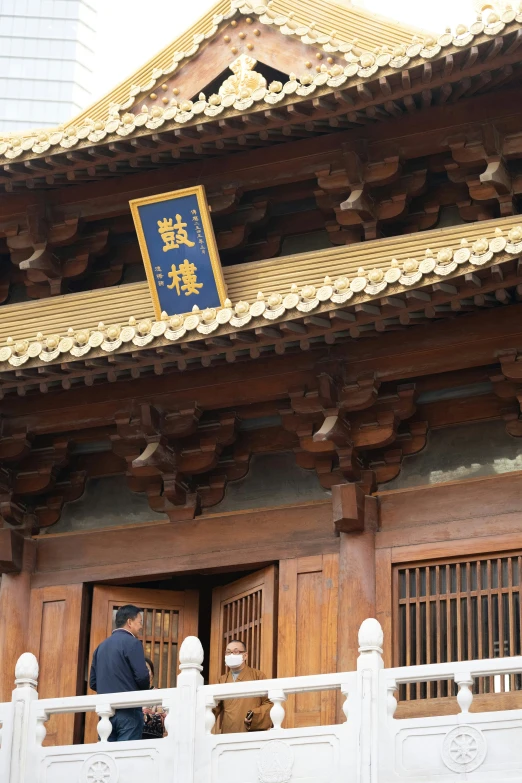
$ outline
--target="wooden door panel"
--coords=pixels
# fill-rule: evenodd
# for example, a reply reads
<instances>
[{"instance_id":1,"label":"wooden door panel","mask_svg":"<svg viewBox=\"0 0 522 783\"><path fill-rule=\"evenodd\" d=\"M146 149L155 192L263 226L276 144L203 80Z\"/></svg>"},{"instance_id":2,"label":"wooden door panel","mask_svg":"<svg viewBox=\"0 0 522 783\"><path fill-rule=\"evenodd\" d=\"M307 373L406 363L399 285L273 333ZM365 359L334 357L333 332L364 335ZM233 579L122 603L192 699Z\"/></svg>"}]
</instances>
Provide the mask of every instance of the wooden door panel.
<instances>
[{"instance_id":1,"label":"wooden door panel","mask_svg":"<svg viewBox=\"0 0 522 783\"><path fill-rule=\"evenodd\" d=\"M184 637L198 634L198 611L199 597L197 591L173 591L105 586L95 586L93 593L93 600L89 660L89 672L94 651L104 639L112 634L117 609L127 604L133 604L143 611L143 628L142 639L145 655L153 660L155 671L155 684L162 688L175 687L179 665L179 651ZM86 721L86 741L95 743L97 716L89 714Z\"/></svg>"},{"instance_id":2,"label":"wooden door panel","mask_svg":"<svg viewBox=\"0 0 522 783\"><path fill-rule=\"evenodd\" d=\"M338 555L332 554L285 560L280 562L278 630L278 658L277 677L288 677L336 672L337 658L338 565ZM336 720L336 694L332 692L313 692L290 696L285 704L286 719L284 725L288 728L335 724Z\"/></svg>"},{"instance_id":3,"label":"wooden door panel","mask_svg":"<svg viewBox=\"0 0 522 783\"><path fill-rule=\"evenodd\" d=\"M158 687L175 687L178 655L181 643L186 636L198 634L198 595L196 591L171 591L116 587L98 586L94 588L91 631L90 660L97 646L113 632L116 612L119 607L128 604L133 604L143 610L144 627L142 637L145 655L152 658L155 663L156 679Z\"/></svg>"},{"instance_id":4,"label":"wooden door panel","mask_svg":"<svg viewBox=\"0 0 522 783\"><path fill-rule=\"evenodd\" d=\"M29 623L29 638L28 649L37 657L39 664L39 681L38 685L39 699L80 695L83 691L84 684L85 626L85 593L83 584L38 588L31 591ZM69 715L53 715L46 724L47 732L44 744L48 746L71 744L79 739L81 732L81 716Z\"/></svg>"},{"instance_id":5,"label":"wooden door panel","mask_svg":"<svg viewBox=\"0 0 522 783\"><path fill-rule=\"evenodd\" d=\"M270 566L255 573L224 586L214 589L213 594L211 630L210 682L217 682L224 670L224 655L227 644L234 638L239 639L246 644L249 656L248 661L249 665L264 672L267 677L272 677L275 673L274 662L276 607L276 566Z\"/></svg>"}]
</instances>

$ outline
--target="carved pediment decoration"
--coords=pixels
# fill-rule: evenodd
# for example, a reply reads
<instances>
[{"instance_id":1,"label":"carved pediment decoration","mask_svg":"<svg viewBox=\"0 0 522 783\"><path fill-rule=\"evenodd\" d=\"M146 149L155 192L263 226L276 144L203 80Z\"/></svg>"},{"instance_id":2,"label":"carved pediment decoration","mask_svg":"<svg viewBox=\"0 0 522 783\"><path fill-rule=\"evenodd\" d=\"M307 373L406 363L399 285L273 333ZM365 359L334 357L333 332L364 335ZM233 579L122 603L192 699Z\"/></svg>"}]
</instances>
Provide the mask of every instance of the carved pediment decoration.
<instances>
[{"instance_id":1,"label":"carved pediment decoration","mask_svg":"<svg viewBox=\"0 0 522 783\"><path fill-rule=\"evenodd\" d=\"M234 98L234 100L244 100L252 97L257 90L265 90L267 85L266 79L254 70L257 63L255 59L242 53L237 59L233 61L229 67L233 71L233 75L226 79L219 89L219 95L225 99L229 96Z\"/></svg>"}]
</instances>

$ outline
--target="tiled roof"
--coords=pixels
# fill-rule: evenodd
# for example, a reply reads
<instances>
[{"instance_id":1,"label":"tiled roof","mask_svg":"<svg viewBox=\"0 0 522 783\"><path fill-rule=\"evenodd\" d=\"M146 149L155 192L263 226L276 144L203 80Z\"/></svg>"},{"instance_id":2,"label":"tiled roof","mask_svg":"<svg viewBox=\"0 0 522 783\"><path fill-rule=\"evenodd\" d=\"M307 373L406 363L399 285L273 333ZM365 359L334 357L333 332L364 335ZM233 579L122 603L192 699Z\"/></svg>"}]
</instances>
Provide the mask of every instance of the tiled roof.
<instances>
[{"instance_id":1,"label":"tiled roof","mask_svg":"<svg viewBox=\"0 0 522 783\"><path fill-rule=\"evenodd\" d=\"M220 310L195 311L185 316L171 316L155 322L151 299L146 282L0 308L0 367L7 369L38 361L48 363L80 358L99 349L107 353L155 345L159 341L184 342L210 335L214 336L300 317L304 314L361 304L449 279L522 254L522 226L519 216L505 218L375 241L230 267L224 270L230 301Z\"/></svg>"}]
</instances>

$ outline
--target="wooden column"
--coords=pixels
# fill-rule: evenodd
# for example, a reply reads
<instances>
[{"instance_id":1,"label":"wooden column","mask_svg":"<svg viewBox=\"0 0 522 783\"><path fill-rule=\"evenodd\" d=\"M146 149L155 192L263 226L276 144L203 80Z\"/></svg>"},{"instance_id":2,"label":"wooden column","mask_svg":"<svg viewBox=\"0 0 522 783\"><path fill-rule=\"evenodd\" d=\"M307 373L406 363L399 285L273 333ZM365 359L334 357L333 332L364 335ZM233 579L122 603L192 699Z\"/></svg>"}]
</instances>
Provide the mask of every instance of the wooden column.
<instances>
[{"instance_id":1,"label":"wooden column","mask_svg":"<svg viewBox=\"0 0 522 783\"><path fill-rule=\"evenodd\" d=\"M15 666L19 656L27 650L27 636L29 620L31 575L34 564L35 547L33 541L27 539L19 546L18 540L12 542L12 551L11 566L6 566L7 560L2 555L2 572L0 586L0 643L0 702L10 701L14 683ZM4 529L0 533L13 533L8 529Z\"/></svg>"},{"instance_id":2,"label":"wooden column","mask_svg":"<svg viewBox=\"0 0 522 783\"><path fill-rule=\"evenodd\" d=\"M377 522L377 499L367 495L358 485L346 484L332 487L332 496L334 524L340 536L339 579L338 642L337 671L355 671L358 655L358 631L361 624L367 617L375 617L376 606L375 537Z\"/></svg>"}]
</instances>

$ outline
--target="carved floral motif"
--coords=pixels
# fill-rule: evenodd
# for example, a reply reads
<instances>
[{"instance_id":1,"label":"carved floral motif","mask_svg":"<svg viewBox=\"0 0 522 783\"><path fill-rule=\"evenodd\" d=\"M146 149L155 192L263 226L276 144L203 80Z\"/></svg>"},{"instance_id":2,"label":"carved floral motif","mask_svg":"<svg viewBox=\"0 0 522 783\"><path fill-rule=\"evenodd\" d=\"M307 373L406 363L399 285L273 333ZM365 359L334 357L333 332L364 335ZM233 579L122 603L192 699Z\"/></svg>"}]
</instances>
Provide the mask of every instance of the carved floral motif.
<instances>
[{"instance_id":1,"label":"carved floral motif","mask_svg":"<svg viewBox=\"0 0 522 783\"><path fill-rule=\"evenodd\" d=\"M233 75L226 79L219 89L219 95L223 98L231 97L235 100L250 98L257 90L266 88L266 79L260 74L254 71L257 61L253 58L243 54L235 60L229 66L233 73Z\"/></svg>"}]
</instances>

